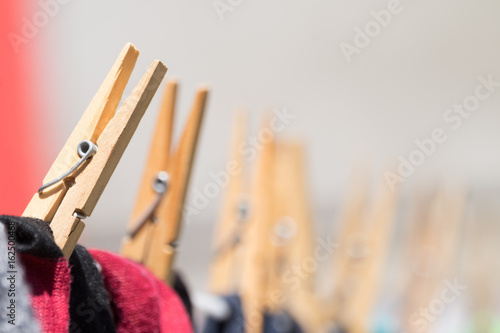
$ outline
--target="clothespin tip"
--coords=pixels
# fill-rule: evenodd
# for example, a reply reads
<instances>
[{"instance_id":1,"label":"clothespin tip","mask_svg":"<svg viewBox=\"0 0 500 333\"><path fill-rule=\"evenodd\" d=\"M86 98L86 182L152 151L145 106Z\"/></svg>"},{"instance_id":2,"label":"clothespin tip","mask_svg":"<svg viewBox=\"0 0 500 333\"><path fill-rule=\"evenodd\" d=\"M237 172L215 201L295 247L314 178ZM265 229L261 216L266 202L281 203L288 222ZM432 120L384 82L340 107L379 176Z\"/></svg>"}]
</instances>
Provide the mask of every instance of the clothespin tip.
<instances>
[{"instance_id":1,"label":"clothespin tip","mask_svg":"<svg viewBox=\"0 0 500 333\"><path fill-rule=\"evenodd\" d=\"M210 90L210 85L207 83L203 83L198 86L198 91L203 92L209 92Z\"/></svg>"}]
</instances>

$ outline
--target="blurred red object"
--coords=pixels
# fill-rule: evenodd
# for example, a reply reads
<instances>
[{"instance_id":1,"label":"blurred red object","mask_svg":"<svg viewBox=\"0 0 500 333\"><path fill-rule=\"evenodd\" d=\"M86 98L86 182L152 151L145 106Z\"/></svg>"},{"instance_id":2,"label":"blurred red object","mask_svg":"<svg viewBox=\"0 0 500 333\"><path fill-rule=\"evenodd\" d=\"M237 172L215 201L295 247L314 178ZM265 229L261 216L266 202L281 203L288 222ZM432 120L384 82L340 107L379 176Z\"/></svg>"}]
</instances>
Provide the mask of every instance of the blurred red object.
<instances>
[{"instance_id":1,"label":"blurred red object","mask_svg":"<svg viewBox=\"0 0 500 333\"><path fill-rule=\"evenodd\" d=\"M22 48L16 49L9 38L15 34L22 37L23 18L29 17L30 9L26 6L28 2L22 1L0 1L0 65L0 214L20 215L42 181L43 171L39 169L46 165L39 160L44 157L40 147L44 147L43 125L38 122L40 115L40 105L37 105L36 89L33 89L34 61L27 42Z\"/></svg>"}]
</instances>

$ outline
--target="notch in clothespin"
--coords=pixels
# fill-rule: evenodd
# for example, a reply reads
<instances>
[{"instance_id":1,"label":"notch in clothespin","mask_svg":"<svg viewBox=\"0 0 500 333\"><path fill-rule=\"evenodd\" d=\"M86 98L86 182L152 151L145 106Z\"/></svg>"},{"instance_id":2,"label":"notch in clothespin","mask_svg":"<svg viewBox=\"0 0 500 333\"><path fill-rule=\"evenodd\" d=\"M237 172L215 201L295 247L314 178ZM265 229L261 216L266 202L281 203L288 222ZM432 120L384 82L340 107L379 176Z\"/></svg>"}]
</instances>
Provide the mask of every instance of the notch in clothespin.
<instances>
[{"instance_id":1,"label":"notch in clothespin","mask_svg":"<svg viewBox=\"0 0 500 333\"><path fill-rule=\"evenodd\" d=\"M44 184L34 196L24 211L23 216L38 218L50 223L56 243L62 250L65 257L69 258L85 226L82 220L91 214L120 159L163 78L167 69L160 61L155 60L118 111L116 111L139 54L138 50L131 44L126 44L118 58L44 179Z\"/></svg>"},{"instance_id":2,"label":"notch in clothespin","mask_svg":"<svg viewBox=\"0 0 500 333\"><path fill-rule=\"evenodd\" d=\"M176 81L169 81L166 86L166 90L152 142L138 197L128 227L128 231L122 243L122 248L121 252L123 256L143 264L160 279L170 281L171 268L177 240L181 226L183 206L190 177L191 170L208 94L208 87L199 88L192 108L179 143L176 148L172 147L172 132L175 109L176 95L178 85Z\"/></svg>"}]
</instances>

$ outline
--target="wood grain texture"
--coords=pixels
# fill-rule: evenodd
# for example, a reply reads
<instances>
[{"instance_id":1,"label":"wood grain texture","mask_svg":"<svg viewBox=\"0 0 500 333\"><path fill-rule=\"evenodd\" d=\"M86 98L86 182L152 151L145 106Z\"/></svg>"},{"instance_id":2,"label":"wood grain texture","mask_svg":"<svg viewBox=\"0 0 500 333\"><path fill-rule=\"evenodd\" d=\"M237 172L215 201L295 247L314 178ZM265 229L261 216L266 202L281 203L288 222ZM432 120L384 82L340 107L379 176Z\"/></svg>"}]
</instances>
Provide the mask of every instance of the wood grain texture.
<instances>
[{"instance_id":1,"label":"wood grain texture","mask_svg":"<svg viewBox=\"0 0 500 333\"><path fill-rule=\"evenodd\" d=\"M74 212L88 216L92 214L94 208L109 180L153 97L165 74L167 69L160 61L155 61L151 66L130 95L105 128L97 140L98 151L88 164L75 179L75 184L67 192L51 223L56 243L65 251L65 256L69 258L79 236L74 230L81 230L80 220L73 217Z\"/></svg>"},{"instance_id":2,"label":"wood grain texture","mask_svg":"<svg viewBox=\"0 0 500 333\"><path fill-rule=\"evenodd\" d=\"M171 268L175 252L175 248L171 245L177 241L181 227L183 207L191 173L192 166L196 150L198 139L206 104L208 93L208 88L202 87L198 91L192 108L180 140L179 144L170 161L169 171L171 182L164 202L158 207L156 229L153 234L151 245L151 250L146 260L146 266L159 278L163 280L170 281Z\"/></svg>"},{"instance_id":3,"label":"wood grain texture","mask_svg":"<svg viewBox=\"0 0 500 333\"><path fill-rule=\"evenodd\" d=\"M163 101L159 112L153 137L151 143L148 157L138 194L132 214L128 224L128 229L130 230L135 227L139 217L141 217L155 199L157 195L152 186L154 179L160 171L168 171L171 148L172 136L176 99L178 84L175 80L168 80L166 86ZM144 262L149 251L149 247L155 228L155 226L147 225L138 232L133 239L127 236L123 239L121 252L123 256L132 260L139 262ZM165 194L161 202L166 203L166 196Z\"/></svg>"},{"instance_id":4,"label":"wood grain texture","mask_svg":"<svg viewBox=\"0 0 500 333\"><path fill-rule=\"evenodd\" d=\"M78 144L82 141L87 139L95 143L114 114L120 101L128 81L136 63L139 53L133 45L127 44L122 51L82 117L57 157L43 181L44 184L49 182L63 174L76 164L80 158L77 153ZM45 190L41 195L36 193L24 211L23 216L35 217L48 222L52 221L54 215L66 193L68 187L65 182L61 182Z\"/></svg>"}]
</instances>

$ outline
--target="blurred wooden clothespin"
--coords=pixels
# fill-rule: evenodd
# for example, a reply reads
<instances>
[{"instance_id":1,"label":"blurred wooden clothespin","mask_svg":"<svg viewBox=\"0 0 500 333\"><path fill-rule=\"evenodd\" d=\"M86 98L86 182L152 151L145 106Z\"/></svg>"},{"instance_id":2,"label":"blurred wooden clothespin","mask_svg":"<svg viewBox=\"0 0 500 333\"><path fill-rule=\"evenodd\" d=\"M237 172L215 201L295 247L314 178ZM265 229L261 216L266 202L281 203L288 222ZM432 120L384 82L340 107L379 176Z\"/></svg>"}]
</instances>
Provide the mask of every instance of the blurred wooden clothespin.
<instances>
[{"instance_id":1,"label":"blurred wooden clothespin","mask_svg":"<svg viewBox=\"0 0 500 333\"><path fill-rule=\"evenodd\" d=\"M244 258L242 261L242 277L241 294L244 317L249 319L245 321L245 332L252 333L258 333L262 332L264 313L267 309L265 304L268 279L268 274L267 269L270 263L269 250L269 235L273 219L273 212L272 214L274 185L273 179L274 175L275 143L274 139L261 142L261 150L257 158L256 165L256 170L251 197L251 212L247 230L245 232L243 241L245 247ZM269 125L269 119L265 117L261 131Z\"/></svg>"},{"instance_id":2,"label":"blurred wooden clothespin","mask_svg":"<svg viewBox=\"0 0 500 333\"><path fill-rule=\"evenodd\" d=\"M87 109L53 164L44 180L44 184L34 196L22 216L38 218L50 223L56 242L63 252L66 258L69 258L84 228L83 219L90 216L141 119L152 99L166 72L167 68L159 60L155 60L133 91L117 112L116 111L139 54L133 45L127 43Z\"/></svg>"},{"instance_id":3,"label":"blurred wooden clothespin","mask_svg":"<svg viewBox=\"0 0 500 333\"><path fill-rule=\"evenodd\" d=\"M392 191L386 184L382 184L370 211L367 206L367 194L369 186L368 171L353 173L351 189L345 207L342 226L337 241L339 246L334 261L334 292L330 315L334 322L350 332L359 333L365 333L372 306L379 290L381 270L384 266L391 235L394 224L394 217L398 195L398 191Z\"/></svg>"},{"instance_id":4,"label":"blurred wooden clothespin","mask_svg":"<svg viewBox=\"0 0 500 333\"><path fill-rule=\"evenodd\" d=\"M257 170L252 197L252 212L247 231L244 236L245 256L243 267L242 296L245 317L250 319L246 322L246 332L262 332L264 314L278 314L284 311L290 312L307 331L321 332L324 321L320 305L314 294L314 272L298 271L302 269L304 259L313 258L312 236L313 232L308 204L306 188L302 145L292 141L281 141L273 139L266 142L262 142L263 146L257 162ZM267 117L264 121L264 129L269 122Z\"/></svg>"},{"instance_id":5,"label":"blurred wooden clothespin","mask_svg":"<svg viewBox=\"0 0 500 333\"><path fill-rule=\"evenodd\" d=\"M367 202L369 186L369 173L365 164L354 167L350 179L350 183L339 226L336 231L337 236L332 237L340 248L334 253L333 264L333 281L334 287L332 300L330 306L330 317L337 325L341 322L342 310L345 309L349 300L352 287L352 280L357 268L361 265L363 265L362 258L354 258L348 248L354 244L365 229L364 224L367 207Z\"/></svg>"},{"instance_id":6,"label":"blurred wooden clothespin","mask_svg":"<svg viewBox=\"0 0 500 333\"><path fill-rule=\"evenodd\" d=\"M160 279L170 281L170 276L173 258L181 224L183 207L191 172L192 165L204 112L209 88L203 87L198 90L193 106L177 147L172 146L172 132L175 109L176 95L178 85L176 81L168 81L166 91L159 115L140 189L132 215L128 225L128 233L122 243L122 255L145 265Z\"/></svg>"},{"instance_id":7,"label":"blurred wooden clothespin","mask_svg":"<svg viewBox=\"0 0 500 333\"><path fill-rule=\"evenodd\" d=\"M406 282L402 307L402 325L407 333L414 333L422 330L416 326L408 319L414 311L429 304L446 279L454 275L457 264L459 231L465 208L467 193L460 185L452 190L441 185L431 193L422 194L417 197L416 214L414 214L411 228L408 233L408 238L402 265L403 269L401 273L405 273Z\"/></svg>"},{"instance_id":8,"label":"blurred wooden clothespin","mask_svg":"<svg viewBox=\"0 0 500 333\"><path fill-rule=\"evenodd\" d=\"M352 248L354 256L361 256L366 263L357 271L357 279L359 283L353 292L347 308L346 324L348 332L359 333L366 333L371 331L367 327L373 310L373 306L380 290L383 269L387 261L388 253L391 242L391 236L394 229L398 194L398 189L390 189L386 183L381 184L368 218L366 239L359 249Z\"/></svg>"},{"instance_id":9,"label":"blurred wooden clothespin","mask_svg":"<svg viewBox=\"0 0 500 333\"><path fill-rule=\"evenodd\" d=\"M244 143L247 133L247 113L239 112L236 117L233 129L230 158L227 166L230 173L226 192L221 206L220 219L217 226L214 238L214 257L212 261L210 269L209 288L214 294L228 294L236 291L238 278L239 266L240 243L247 225L250 204L248 196L245 159L240 145Z\"/></svg>"},{"instance_id":10,"label":"blurred wooden clothespin","mask_svg":"<svg viewBox=\"0 0 500 333\"><path fill-rule=\"evenodd\" d=\"M281 291L284 295L281 302L274 300L274 311L287 310L306 332L321 332L325 325L326 317L323 304L321 304L315 293L315 280L319 266L325 258L317 256L313 242L314 226L311 211L306 178L305 150L301 142L289 140L279 140L276 145L275 169L274 224L272 232L274 236L273 249L270 254L273 258L272 269L274 273L270 280L267 295L275 295ZM322 253L326 250L329 257L335 249L323 249Z\"/></svg>"}]
</instances>

